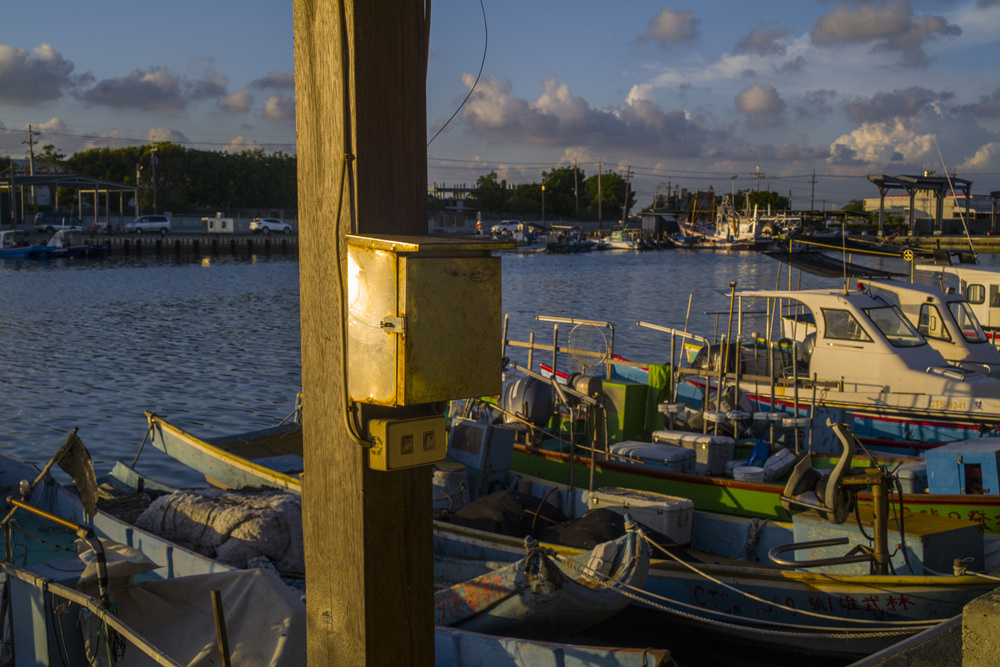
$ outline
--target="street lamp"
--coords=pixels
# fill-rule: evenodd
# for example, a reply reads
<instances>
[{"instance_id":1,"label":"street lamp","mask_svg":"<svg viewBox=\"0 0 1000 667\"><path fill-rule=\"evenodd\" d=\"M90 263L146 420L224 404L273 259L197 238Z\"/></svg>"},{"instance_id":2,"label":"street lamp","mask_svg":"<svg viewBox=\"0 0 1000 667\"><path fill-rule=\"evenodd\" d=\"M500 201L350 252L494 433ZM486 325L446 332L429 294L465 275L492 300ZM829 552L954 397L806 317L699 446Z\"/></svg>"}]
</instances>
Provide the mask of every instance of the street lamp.
<instances>
[{"instance_id":1,"label":"street lamp","mask_svg":"<svg viewBox=\"0 0 1000 667\"><path fill-rule=\"evenodd\" d=\"M542 226L544 230L546 228L545 217L545 186L544 181L541 186L541 195L542 217Z\"/></svg>"}]
</instances>

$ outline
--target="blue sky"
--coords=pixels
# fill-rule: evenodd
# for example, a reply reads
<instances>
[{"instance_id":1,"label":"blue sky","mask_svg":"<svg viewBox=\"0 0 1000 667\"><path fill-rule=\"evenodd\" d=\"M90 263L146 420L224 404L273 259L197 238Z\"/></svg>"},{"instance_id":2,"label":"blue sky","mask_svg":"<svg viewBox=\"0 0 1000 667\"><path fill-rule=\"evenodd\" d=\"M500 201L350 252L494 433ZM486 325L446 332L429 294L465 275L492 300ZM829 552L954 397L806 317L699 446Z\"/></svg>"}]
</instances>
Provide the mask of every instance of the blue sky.
<instances>
[{"instance_id":1,"label":"blue sky","mask_svg":"<svg viewBox=\"0 0 1000 667\"><path fill-rule=\"evenodd\" d=\"M540 181L542 171L577 163L587 176L596 173L596 161L623 175L629 169L641 205L668 185L722 191L753 186L755 169L762 171L761 185L793 198L794 207L842 205L852 198L878 195L865 175L948 171L973 181L976 194L1000 188L1000 0L709 0L681 5L633 0L617 3L582 0L485 0L486 28L479 0L434 0L427 90L428 140L456 110L474 83L489 33L484 72L465 106L428 147L428 182L470 184L491 170L512 183ZM0 31L0 154L25 155L28 123L43 134L37 140L67 153L94 146L170 141L208 150L294 150L292 0L174 1L168 5L107 0L39 0L5 6Z\"/></svg>"}]
</instances>

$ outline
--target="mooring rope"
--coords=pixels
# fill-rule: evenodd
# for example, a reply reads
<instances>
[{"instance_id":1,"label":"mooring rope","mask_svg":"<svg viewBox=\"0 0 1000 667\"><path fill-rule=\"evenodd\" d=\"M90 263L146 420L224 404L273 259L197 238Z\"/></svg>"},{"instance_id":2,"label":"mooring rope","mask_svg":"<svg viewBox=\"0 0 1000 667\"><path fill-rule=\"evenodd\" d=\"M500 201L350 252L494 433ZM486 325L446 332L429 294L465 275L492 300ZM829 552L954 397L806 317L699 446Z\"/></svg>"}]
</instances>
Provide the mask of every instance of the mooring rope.
<instances>
[{"instance_id":1,"label":"mooring rope","mask_svg":"<svg viewBox=\"0 0 1000 667\"><path fill-rule=\"evenodd\" d=\"M605 586L615 590L627 598L661 611L695 621L733 630L746 631L781 637L810 638L834 638L839 639L893 637L912 634L933 627L941 622L940 620L898 622L912 625L908 627L896 629L888 628L873 630L849 630L842 627L808 626L797 624L781 624L793 630L781 630L769 628L751 627L756 624L775 624L772 622L749 618L741 618L742 623L736 623L707 618L705 614L732 617L732 615L721 611L702 608L658 595L616 580L599 573L595 573L560 554L552 553L553 557L567 567L606 581ZM878 621L865 621L861 619L846 619L819 615L833 620L878 623ZM665 605L668 604L693 609L698 613L687 612ZM785 607L796 613L804 613L803 611ZM763 601L768 605L779 606L772 602Z\"/></svg>"}]
</instances>

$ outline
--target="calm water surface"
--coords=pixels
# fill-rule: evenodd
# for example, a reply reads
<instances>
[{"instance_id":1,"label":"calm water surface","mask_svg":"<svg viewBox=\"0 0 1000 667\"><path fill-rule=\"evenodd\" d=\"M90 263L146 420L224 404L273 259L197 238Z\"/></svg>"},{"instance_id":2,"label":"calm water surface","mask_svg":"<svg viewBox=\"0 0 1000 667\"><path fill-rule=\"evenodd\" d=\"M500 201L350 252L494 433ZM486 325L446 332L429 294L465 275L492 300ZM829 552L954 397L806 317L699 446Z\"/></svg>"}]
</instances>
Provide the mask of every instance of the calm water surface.
<instances>
[{"instance_id":1,"label":"calm water surface","mask_svg":"<svg viewBox=\"0 0 1000 667\"><path fill-rule=\"evenodd\" d=\"M0 452L31 461L46 462L75 426L90 450L99 474L108 470L117 458L131 463L147 429L144 411L151 410L198 433L229 433L274 423L290 414L300 383L300 352L298 262L273 258L254 261L227 259L184 261L141 259L31 262L0 260ZM574 255L504 255L503 260L503 305L510 318L509 337L525 341L532 330L541 342L551 342L552 325L533 320L539 314L609 321L614 324L614 352L638 360L666 360L670 346L667 336L634 326L640 320L680 328L686 323L689 293L694 295L688 330L711 334L717 317L705 311L726 311L731 281L743 288L787 287L787 271L771 259L754 253L715 254L686 251L609 252ZM140 470L178 484L197 484L203 479L147 446L139 461ZM562 325L561 342L603 344L595 332ZM842 281L803 276L801 286L839 286ZM903 261L880 259L882 267L906 271Z\"/></svg>"}]
</instances>

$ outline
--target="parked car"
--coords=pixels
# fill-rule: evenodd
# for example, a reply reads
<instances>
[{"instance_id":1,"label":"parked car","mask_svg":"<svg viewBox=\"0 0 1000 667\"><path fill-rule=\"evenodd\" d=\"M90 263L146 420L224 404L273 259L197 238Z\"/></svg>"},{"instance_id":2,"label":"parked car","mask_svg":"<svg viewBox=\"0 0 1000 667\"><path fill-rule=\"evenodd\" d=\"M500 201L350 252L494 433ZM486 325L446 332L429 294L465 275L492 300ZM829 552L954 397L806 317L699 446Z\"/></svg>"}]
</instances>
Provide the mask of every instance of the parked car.
<instances>
[{"instance_id":1,"label":"parked car","mask_svg":"<svg viewBox=\"0 0 1000 667\"><path fill-rule=\"evenodd\" d=\"M35 215L33 223L37 231L52 234L57 231L83 231L82 222L77 218L67 213L59 212L39 212Z\"/></svg>"},{"instance_id":2,"label":"parked car","mask_svg":"<svg viewBox=\"0 0 1000 667\"><path fill-rule=\"evenodd\" d=\"M277 232L287 234L292 234L292 228L289 224L274 218L255 218L250 223L250 231L254 233L261 233L268 234L272 232Z\"/></svg>"},{"instance_id":3,"label":"parked car","mask_svg":"<svg viewBox=\"0 0 1000 667\"><path fill-rule=\"evenodd\" d=\"M123 227L123 231L127 233L139 233L149 232L165 234L171 231L171 223L168 217L164 215L146 215L134 219Z\"/></svg>"}]
</instances>

